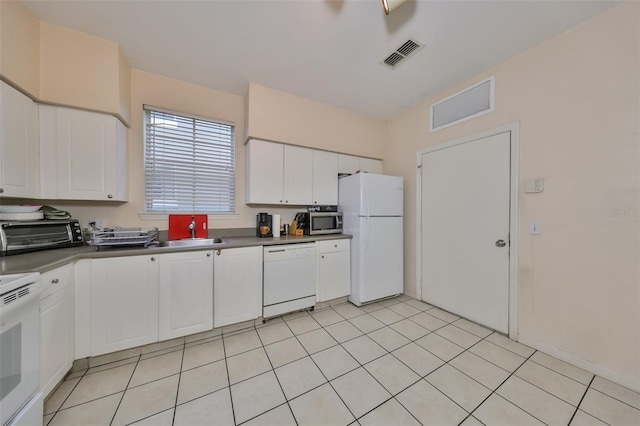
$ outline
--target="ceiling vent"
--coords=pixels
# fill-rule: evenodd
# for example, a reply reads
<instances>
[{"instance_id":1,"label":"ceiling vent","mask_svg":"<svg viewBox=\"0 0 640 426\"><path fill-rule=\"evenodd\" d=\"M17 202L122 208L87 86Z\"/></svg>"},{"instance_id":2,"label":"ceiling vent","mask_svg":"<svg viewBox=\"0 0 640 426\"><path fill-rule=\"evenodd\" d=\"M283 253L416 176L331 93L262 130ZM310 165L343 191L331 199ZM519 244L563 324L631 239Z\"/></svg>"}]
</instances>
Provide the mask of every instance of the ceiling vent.
<instances>
[{"instance_id":1,"label":"ceiling vent","mask_svg":"<svg viewBox=\"0 0 640 426\"><path fill-rule=\"evenodd\" d=\"M495 76L492 76L431 106L431 110L430 131L432 132L479 116L494 111Z\"/></svg>"},{"instance_id":2,"label":"ceiling vent","mask_svg":"<svg viewBox=\"0 0 640 426\"><path fill-rule=\"evenodd\" d=\"M414 39L410 39L405 42L399 47L383 59L381 63L387 66L392 69L396 68L405 61L411 56L418 52L424 45L424 44Z\"/></svg>"}]
</instances>

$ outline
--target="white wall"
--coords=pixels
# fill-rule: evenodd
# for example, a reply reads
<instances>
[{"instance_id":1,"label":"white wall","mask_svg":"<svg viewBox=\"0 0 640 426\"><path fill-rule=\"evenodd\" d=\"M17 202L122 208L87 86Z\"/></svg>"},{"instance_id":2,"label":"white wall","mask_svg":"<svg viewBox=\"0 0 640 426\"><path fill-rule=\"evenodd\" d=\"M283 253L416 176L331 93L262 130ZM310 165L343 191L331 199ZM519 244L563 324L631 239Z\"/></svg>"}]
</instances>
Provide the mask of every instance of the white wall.
<instances>
[{"instance_id":1,"label":"white wall","mask_svg":"<svg viewBox=\"0 0 640 426\"><path fill-rule=\"evenodd\" d=\"M406 193L405 208L405 291L416 295L416 153L421 149L515 122L520 124L520 252L519 267L518 334L521 341L576 362L629 387L640 389L640 235L639 98L640 62L639 3L630 2L617 7L406 112L388 123L385 173L405 176ZM496 76L496 109L493 113L432 133L428 131L430 105L490 75ZM523 179L545 177L545 192L538 194L523 194ZM530 221L542 222L542 235L534 236L527 234ZM610 217L608 211L623 212L620 216Z\"/></svg>"}]
</instances>

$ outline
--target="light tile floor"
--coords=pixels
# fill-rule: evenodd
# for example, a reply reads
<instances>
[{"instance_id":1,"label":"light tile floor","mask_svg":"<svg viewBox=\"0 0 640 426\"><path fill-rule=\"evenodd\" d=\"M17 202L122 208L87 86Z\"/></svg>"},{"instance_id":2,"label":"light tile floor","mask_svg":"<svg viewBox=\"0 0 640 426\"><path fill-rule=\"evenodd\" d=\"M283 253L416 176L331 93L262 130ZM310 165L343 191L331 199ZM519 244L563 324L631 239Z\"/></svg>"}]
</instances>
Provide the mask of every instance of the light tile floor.
<instances>
[{"instance_id":1,"label":"light tile floor","mask_svg":"<svg viewBox=\"0 0 640 426\"><path fill-rule=\"evenodd\" d=\"M600 425L640 425L640 395L576 367L520 344L469 321L405 296L358 308L348 303L313 312L303 312L272 320L261 326L211 337L211 333L193 336L176 346L160 345L160 350L70 374L45 404L44 425L238 425L292 425L296 424L361 425L524 425L545 424Z\"/></svg>"}]
</instances>

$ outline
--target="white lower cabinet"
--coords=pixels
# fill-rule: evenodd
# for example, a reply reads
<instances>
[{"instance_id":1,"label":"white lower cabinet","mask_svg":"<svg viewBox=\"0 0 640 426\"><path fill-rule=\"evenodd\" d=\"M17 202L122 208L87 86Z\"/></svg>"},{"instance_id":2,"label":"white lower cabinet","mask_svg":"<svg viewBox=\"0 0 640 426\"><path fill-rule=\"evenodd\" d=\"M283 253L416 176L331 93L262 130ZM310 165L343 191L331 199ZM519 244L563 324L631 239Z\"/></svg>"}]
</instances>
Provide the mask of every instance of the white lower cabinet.
<instances>
[{"instance_id":1,"label":"white lower cabinet","mask_svg":"<svg viewBox=\"0 0 640 426\"><path fill-rule=\"evenodd\" d=\"M318 261L319 265L318 270L318 286L316 294L316 302L322 302L350 295L350 240L346 239L336 240L318 241Z\"/></svg>"},{"instance_id":2,"label":"white lower cabinet","mask_svg":"<svg viewBox=\"0 0 640 426\"><path fill-rule=\"evenodd\" d=\"M158 341L158 255L144 255L141 256L117 257L91 260L91 357Z\"/></svg>"},{"instance_id":3,"label":"white lower cabinet","mask_svg":"<svg viewBox=\"0 0 640 426\"><path fill-rule=\"evenodd\" d=\"M213 250L204 251L160 254L159 271L159 341L166 340L204 331L211 330L213 326Z\"/></svg>"},{"instance_id":4,"label":"white lower cabinet","mask_svg":"<svg viewBox=\"0 0 640 426\"><path fill-rule=\"evenodd\" d=\"M91 309L90 314L84 312L82 316L90 316L90 357L213 329L213 250L95 259L91 259L90 292ZM87 356L83 343L87 331L79 330L77 354ZM86 295L86 286L79 286L79 294Z\"/></svg>"},{"instance_id":5,"label":"white lower cabinet","mask_svg":"<svg viewBox=\"0 0 640 426\"><path fill-rule=\"evenodd\" d=\"M262 246L216 250L214 257L214 326L218 327L258 318L262 315Z\"/></svg>"},{"instance_id":6,"label":"white lower cabinet","mask_svg":"<svg viewBox=\"0 0 640 426\"><path fill-rule=\"evenodd\" d=\"M41 325L40 342L40 388L45 398L64 377L71 367L74 360L74 291L72 265L70 264L42 274L41 281L43 288L40 301L40 321Z\"/></svg>"}]
</instances>

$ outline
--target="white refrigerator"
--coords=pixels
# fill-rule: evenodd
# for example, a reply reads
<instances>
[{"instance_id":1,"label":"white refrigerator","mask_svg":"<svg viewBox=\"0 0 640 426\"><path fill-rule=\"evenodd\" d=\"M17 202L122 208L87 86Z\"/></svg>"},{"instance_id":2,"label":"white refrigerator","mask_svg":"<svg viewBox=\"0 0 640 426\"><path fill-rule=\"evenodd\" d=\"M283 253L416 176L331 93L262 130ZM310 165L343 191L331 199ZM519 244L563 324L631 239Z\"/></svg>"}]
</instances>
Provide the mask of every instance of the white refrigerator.
<instances>
[{"instance_id":1,"label":"white refrigerator","mask_svg":"<svg viewBox=\"0 0 640 426\"><path fill-rule=\"evenodd\" d=\"M351 293L348 299L357 306L379 299L403 293L403 178L369 173L360 173L339 179L339 210L343 212L343 232L354 236L351 242Z\"/></svg>"}]
</instances>

